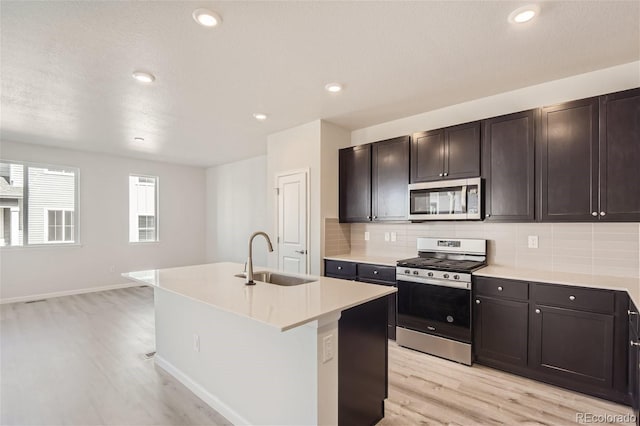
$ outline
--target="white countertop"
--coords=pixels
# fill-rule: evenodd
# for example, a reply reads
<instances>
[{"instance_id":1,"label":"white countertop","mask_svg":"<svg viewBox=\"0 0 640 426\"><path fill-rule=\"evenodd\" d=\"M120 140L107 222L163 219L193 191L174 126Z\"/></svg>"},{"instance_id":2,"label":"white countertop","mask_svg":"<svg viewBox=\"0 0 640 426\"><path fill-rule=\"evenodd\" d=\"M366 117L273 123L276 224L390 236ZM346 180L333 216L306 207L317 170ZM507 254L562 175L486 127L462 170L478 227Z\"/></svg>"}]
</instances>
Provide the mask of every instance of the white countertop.
<instances>
[{"instance_id":1,"label":"white countertop","mask_svg":"<svg viewBox=\"0 0 640 426\"><path fill-rule=\"evenodd\" d=\"M354 254L348 253L346 254L342 254L329 256L325 256L325 259L360 263L365 263L378 265L391 266L396 267L397 260L405 259L411 257L415 257L416 255L412 256L396 257L388 257L370 256L363 254Z\"/></svg>"},{"instance_id":2,"label":"white countertop","mask_svg":"<svg viewBox=\"0 0 640 426\"><path fill-rule=\"evenodd\" d=\"M313 277L316 281L295 286L283 286L258 282L252 286L245 286L244 279L233 276L243 272L243 264L225 262L164 269L132 272L121 274L126 278L184 296L232 313L271 325L283 331L308 323L328 314L339 312L395 292L395 287L377 285L323 277ZM255 267L255 271L269 269Z\"/></svg>"},{"instance_id":3,"label":"white countertop","mask_svg":"<svg viewBox=\"0 0 640 426\"><path fill-rule=\"evenodd\" d=\"M619 277L548 271L499 266L488 266L474 272L473 276L478 276L509 279L576 286L604 289L623 291L627 291L636 306L640 309L640 279L629 277Z\"/></svg>"}]
</instances>

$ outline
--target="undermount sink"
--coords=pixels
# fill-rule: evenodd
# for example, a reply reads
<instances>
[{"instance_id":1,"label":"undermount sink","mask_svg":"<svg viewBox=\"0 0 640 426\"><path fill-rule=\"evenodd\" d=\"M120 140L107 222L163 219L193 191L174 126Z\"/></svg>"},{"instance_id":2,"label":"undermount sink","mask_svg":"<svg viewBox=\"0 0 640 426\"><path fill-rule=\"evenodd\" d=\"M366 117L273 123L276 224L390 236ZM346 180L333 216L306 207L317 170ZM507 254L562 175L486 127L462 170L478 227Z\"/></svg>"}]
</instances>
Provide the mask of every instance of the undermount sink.
<instances>
[{"instance_id":1,"label":"undermount sink","mask_svg":"<svg viewBox=\"0 0 640 426\"><path fill-rule=\"evenodd\" d=\"M312 282L316 280L296 276L283 274L275 272L265 271L258 271L253 273L254 281L258 281L277 285L286 286L294 286ZM244 273L233 275L236 277L242 278L246 278L246 274Z\"/></svg>"}]
</instances>

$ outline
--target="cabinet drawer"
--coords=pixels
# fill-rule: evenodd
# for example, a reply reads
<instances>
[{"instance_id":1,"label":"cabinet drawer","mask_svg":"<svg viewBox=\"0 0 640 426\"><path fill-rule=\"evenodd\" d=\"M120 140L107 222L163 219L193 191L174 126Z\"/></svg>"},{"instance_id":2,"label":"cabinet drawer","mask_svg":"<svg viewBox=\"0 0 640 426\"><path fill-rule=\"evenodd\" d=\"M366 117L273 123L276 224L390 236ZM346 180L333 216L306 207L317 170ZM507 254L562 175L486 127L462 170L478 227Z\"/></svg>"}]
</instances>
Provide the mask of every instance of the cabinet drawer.
<instances>
[{"instance_id":1,"label":"cabinet drawer","mask_svg":"<svg viewBox=\"0 0 640 426\"><path fill-rule=\"evenodd\" d=\"M357 274L356 263L342 261L332 260L325 260L325 275L331 277L341 278L348 279L355 279Z\"/></svg>"},{"instance_id":2,"label":"cabinet drawer","mask_svg":"<svg viewBox=\"0 0 640 426\"><path fill-rule=\"evenodd\" d=\"M358 266L358 279L368 280L381 281L387 282L391 284L395 284L396 280L396 268L394 267L360 263Z\"/></svg>"},{"instance_id":3,"label":"cabinet drawer","mask_svg":"<svg viewBox=\"0 0 640 426\"><path fill-rule=\"evenodd\" d=\"M526 282L500 279L476 277L474 280L474 287L476 295L513 299L526 301L528 298L529 284Z\"/></svg>"},{"instance_id":4,"label":"cabinet drawer","mask_svg":"<svg viewBox=\"0 0 640 426\"><path fill-rule=\"evenodd\" d=\"M606 313L610 314L614 312L614 292L607 290L578 287L547 284L533 284L532 293L532 300L539 304L562 307L594 312Z\"/></svg>"}]
</instances>

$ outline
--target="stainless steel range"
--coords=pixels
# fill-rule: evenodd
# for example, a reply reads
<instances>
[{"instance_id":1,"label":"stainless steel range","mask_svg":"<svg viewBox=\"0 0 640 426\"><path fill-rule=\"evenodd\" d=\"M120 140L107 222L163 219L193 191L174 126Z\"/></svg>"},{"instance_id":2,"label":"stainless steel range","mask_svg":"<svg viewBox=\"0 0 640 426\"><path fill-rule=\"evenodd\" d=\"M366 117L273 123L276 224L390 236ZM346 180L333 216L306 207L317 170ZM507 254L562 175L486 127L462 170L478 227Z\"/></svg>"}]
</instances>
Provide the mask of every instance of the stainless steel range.
<instances>
[{"instance_id":1,"label":"stainless steel range","mask_svg":"<svg viewBox=\"0 0 640 426\"><path fill-rule=\"evenodd\" d=\"M465 364L471 365L471 273L486 265L486 240L473 239L417 238L418 257L398 261L396 273L398 290L397 297L397 344Z\"/></svg>"}]
</instances>

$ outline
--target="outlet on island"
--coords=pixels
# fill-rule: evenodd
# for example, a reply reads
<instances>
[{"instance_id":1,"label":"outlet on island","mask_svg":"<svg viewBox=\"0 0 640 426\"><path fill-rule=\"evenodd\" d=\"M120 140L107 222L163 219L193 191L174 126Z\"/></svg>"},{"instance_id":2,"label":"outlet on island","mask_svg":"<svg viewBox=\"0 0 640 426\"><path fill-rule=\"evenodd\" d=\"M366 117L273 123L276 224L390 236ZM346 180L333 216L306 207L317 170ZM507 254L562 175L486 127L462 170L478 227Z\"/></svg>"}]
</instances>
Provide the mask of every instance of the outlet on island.
<instances>
[{"instance_id":1,"label":"outlet on island","mask_svg":"<svg viewBox=\"0 0 640 426\"><path fill-rule=\"evenodd\" d=\"M334 352L333 345L333 334L329 334L323 338L322 358L322 362L325 363L333 359L334 354L332 353Z\"/></svg>"}]
</instances>

